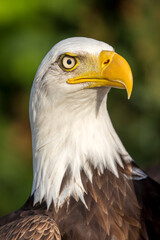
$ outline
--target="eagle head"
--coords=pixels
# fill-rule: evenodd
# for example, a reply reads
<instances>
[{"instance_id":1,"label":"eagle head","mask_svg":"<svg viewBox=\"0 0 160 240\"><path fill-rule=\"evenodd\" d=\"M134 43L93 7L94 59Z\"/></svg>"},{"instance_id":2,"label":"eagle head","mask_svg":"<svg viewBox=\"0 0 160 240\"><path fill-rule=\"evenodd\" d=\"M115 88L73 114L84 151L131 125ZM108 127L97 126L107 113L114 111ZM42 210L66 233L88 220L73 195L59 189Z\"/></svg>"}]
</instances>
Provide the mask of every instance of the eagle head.
<instances>
[{"instance_id":1,"label":"eagle head","mask_svg":"<svg viewBox=\"0 0 160 240\"><path fill-rule=\"evenodd\" d=\"M112 47L105 43L92 39L80 37L75 37L64 40L55 45L46 56L42 62L36 74L31 93L30 100L30 118L32 134L33 158L33 163L34 177L32 191L35 202L46 199L48 207L53 200L55 206L61 206L71 194L75 199L79 198L84 202L83 196L84 190L80 173L82 169L91 182L92 180L91 164L101 175L106 167L117 176L117 164L123 166L119 154L126 154L126 151L121 143L112 126L106 107L106 100L108 91L113 87L115 88L126 89L129 98L131 94L133 83L132 72L126 60L114 51ZM63 179L67 173L69 177L63 192L60 191Z\"/></svg>"}]
</instances>

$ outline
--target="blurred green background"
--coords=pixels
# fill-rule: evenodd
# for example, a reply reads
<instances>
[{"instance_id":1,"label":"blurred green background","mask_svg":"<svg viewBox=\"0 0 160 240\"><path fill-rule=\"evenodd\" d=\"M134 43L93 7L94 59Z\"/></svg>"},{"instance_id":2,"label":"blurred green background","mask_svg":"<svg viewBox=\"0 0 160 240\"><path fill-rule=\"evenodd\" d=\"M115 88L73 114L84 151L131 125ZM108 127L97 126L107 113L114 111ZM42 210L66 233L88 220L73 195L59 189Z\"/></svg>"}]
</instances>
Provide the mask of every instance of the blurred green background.
<instances>
[{"instance_id":1,"label":"blurred green background","mask_svg":"<svg viewBox=\"0 0 160 240\"><path fill-rule=\"evenodd\" d=\"M115 48L117 52L127 59L132 69L134 77L134 87L131 98L128 102L125 91L121 91L113 89L110 94L108 102L109 111L114 125L124 144L131 155L142 168L147 168L154 165L158 166L160 162L160 68L159 64L160 44L160 0L148 0L76 0L0 0L0 216L18 208L24 203L30 194L32 182L32 165L31 138L28 113L28 105L31 86L37 69L41 61L45 55L55 43L65 38L73 36L83 36L90 37L107 42Z\"/></svg>"}]
</instances>

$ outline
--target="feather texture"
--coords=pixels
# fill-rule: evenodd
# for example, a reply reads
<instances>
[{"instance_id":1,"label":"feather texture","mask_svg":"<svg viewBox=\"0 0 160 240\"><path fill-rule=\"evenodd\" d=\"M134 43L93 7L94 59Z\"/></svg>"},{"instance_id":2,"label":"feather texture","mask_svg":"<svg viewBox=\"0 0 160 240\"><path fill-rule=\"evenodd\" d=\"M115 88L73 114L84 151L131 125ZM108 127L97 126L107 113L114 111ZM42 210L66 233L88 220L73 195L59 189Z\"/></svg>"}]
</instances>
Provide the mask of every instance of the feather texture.
<instances>
[{"instance_id":1,"label":"feather texture","mask_svg":"<svg viewBox=\"0 0 160 240\"><path fill-rule=\"evenodd\" d=\"M100 240L106 240L158 240L160 236L160 221L159 217L160 211L159 203L160 199L160 188L158 184L149 178L146 178L142 180L132 180L126 177L127 176L132 175L132 168L138 168L134 163L124 164L124 168L118 167L119 173L119 179L107 169L100 176L97 171L92 168L93 178L91 183L82 169L81 174L82 181L85 187L85 192L84 197L87 207L83 204L81 200L76 201L74 197L70 196L67 202L57 211L52 203L49 209L47 211L47 206L44 200L40 203L33 205L33 196L28 200L24 207L15 213L1 219L0 223L3 227L0 227L0 238L5 240L16 239L17 235L21 239L43 239L51 239L60 240L59 230L60 231L62 240ZM57 226L53 220L53 219L57 222Z\"/></svg>"}]
</instances>

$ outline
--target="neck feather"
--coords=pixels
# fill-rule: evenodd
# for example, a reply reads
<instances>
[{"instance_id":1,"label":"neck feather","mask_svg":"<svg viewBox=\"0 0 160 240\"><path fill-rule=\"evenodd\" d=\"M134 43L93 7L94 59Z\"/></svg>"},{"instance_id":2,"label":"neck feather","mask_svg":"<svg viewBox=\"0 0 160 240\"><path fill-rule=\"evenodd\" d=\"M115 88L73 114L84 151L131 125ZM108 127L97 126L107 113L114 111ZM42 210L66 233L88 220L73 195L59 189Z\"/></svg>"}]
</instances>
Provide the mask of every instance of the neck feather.
<instances>
[{"instance_id":1,"label":"neck feather","mask_svg":"<svg viewBox=\"0 0 160 240\"><path fill-rule=\"evenodd\" d=\"M40 202L45 198L48 208L53 201L56 210L60 207L72 196L77 200L80 199L85 205L84 194L85 190L82 183L81 176L81 170L83 170L90 181L92 181L92 172L91 165L95 170L96 168L101 176L106 168L112 172L117 178L118 176L117 165L124 166L119 155L124 155L127 162L132 160L124 148L115 131L110 120L106 107L106 100L107 96L106 89L94 90L89 89L81 92L66 96L57 103L51 104L48 100L42 101L42 95L39 99L36 95L31 99L30 110L31 125L32 131L33 155L33 166L34 176L32 190L32 194L34 194L34 203Z\"/></svg>"}]
</instances>

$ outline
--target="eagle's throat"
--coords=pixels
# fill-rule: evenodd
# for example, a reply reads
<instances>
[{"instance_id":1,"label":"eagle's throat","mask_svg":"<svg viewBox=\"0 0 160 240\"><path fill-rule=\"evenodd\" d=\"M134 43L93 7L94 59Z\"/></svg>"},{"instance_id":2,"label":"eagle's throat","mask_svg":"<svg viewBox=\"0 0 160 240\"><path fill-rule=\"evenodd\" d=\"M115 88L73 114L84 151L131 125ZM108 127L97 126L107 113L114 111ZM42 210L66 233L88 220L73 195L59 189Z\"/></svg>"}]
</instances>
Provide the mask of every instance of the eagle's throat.
<instances>
[{"instance_id":1,"label":"eagle's throat","mask_svg":"<svg viewBox=\"0 0 160 240\"><path fill-rule=\"evenodd\" d=\"M32 133L33 155L33 165L34 177L32 189L32 194L34 194L34 203L40 202L45 198L48 208L53 201L56 210L57 209L62 206L71 195L77 200L80 199L85 205L84 194L85 190L82 182L81 175L82 170L90 181L92 181L93 169L97 169L99 174L103 174L104 170L107 169L111 171L117 178L118 176L117 164L123 168L123 164L121 160L121 155L126 156L126 161L131 161L131 158L126 151L118 137L111 123L106 107L106 102L108 90L106 89L86 89L83 91L72 94L72 96L63 96L60 103L54 103L50 100L48 100L46 96L41 93L41 97L37 92L31 95L30 110L30 116ZM56 111L54 104L56 104Z\"/></svg>"}]
</instances>

